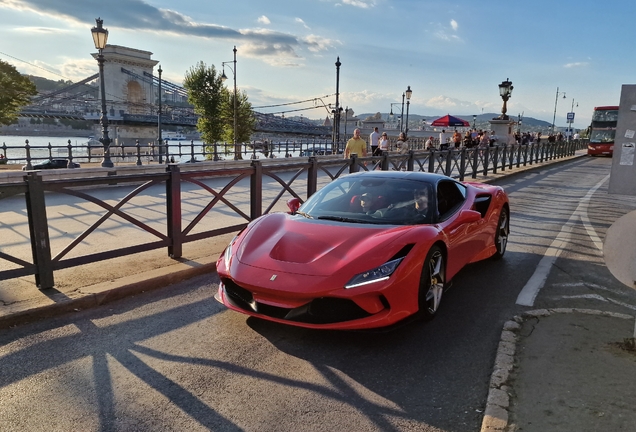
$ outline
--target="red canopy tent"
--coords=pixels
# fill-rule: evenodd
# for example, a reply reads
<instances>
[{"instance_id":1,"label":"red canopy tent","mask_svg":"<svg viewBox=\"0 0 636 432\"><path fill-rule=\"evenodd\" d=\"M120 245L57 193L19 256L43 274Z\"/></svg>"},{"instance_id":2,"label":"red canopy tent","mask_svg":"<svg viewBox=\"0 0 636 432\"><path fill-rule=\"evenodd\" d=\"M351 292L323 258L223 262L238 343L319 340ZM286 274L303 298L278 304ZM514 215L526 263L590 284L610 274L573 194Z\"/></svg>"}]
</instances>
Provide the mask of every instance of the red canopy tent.
<instances>
[{"instance_id":1,"label":"red canopy tent","mask_svg":"<svg viewBox=\"0 0 636 432\"><path fill-rule=\"evenodd\" d=\"M452 126L466 127L471 126L469 122L457 117L452 116L448 114L446 116L436 119L430 124L435 127L454 127Z\"/></svg>"}]
</instances>

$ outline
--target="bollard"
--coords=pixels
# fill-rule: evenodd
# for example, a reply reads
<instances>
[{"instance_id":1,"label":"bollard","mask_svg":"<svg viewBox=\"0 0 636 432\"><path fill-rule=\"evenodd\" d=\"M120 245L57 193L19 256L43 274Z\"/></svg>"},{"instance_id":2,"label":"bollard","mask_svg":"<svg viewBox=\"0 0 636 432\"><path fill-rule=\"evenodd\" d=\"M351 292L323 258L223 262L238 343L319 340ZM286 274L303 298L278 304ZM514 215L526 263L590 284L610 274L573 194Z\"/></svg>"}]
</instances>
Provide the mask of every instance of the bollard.
<instances>
[{"instance_id":1,"label":"bollard","mask_svg":"<svg viewBox=\"0 0 636 432\"><path fill-rule=\"evenodd\" d=\"M141 160L140 145L138 138L136 141L135 147L136 145L136 151L137 157L136 166L141 166L142 164Z\"/></svg>"},{"instance_id":2,"label":"bollard","mask_svg":"<svg viewBox=\"0 0 636 432\"><path fill-rule=\"evenodd\" d=\"M30 150L29 139L25 140L25 145L26 157L27 163L25 169L28 170L33 170L33 165L32 167L31 160Z\"/></svg>"},{"instance_id":3,"label":"bollard","mask_svg":"<svg viewBox=\"0 0 636 432\"><path fill-rule=\"evenodd\" d=\"M68 143L68 159L67 168L71 169L75 168L74 165L73 161L72 148L71 141L69 138Z\"/></svg>"}]
</instances>

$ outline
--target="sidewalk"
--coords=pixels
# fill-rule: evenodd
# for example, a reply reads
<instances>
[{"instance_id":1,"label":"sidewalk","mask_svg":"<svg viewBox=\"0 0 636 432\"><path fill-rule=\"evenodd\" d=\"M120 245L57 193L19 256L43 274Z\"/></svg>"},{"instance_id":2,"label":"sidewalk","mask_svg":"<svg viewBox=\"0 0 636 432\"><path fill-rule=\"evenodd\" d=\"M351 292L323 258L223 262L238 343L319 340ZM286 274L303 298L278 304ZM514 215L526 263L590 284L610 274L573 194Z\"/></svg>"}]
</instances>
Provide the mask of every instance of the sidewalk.
<instances>
[{"instance_id":1,"label":"sidewalk","mask_svg":"<svg viewBox=\"0 0 636 432\"><path fill-rule=\"evenodd\" d=\"M633 382L636 375L636 350L633 344L636 330L634 316L586 309L552 309L528 311L505 324L495 362L488 399L481 431L568 432L599 431L636 431L636 387Z\"/></svg>"}]
</instances>

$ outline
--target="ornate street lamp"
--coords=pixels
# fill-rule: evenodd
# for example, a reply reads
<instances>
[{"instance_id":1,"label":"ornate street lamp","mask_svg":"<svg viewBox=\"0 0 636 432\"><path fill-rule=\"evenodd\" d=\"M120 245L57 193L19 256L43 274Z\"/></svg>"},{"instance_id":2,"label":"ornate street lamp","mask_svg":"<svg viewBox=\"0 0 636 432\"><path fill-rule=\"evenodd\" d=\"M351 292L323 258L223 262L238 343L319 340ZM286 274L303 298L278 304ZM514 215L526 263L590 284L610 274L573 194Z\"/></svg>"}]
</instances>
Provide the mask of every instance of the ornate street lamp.
<instances>
[{"instance_id":1,"label":"ornate street lamp","mask_svg":"<svg viewBox=\"0 0 636 432\"><path fill-rule=\"evenodd\" d=\"M507 102L511 96L512 91L514 87L512 86L512 82L508 79L500 84L499 83L499 88L500 96L502 97L503 101L502 114L496 119L507 120L510 118L506 115L507 110Z\"/></svg>"},{"instance_id":2,"label":"ornate street lamp","mask_svg":"<svg viewBox=\"0 0 636 432\"><path fill-rule=\"evenodd\" d=\"M223 82L227 80L227 76L225 74L224 69L226 65L232 70L234 79L234 104L233 109L234 131L233 142L235 154L234 159L237 160L241 158L241 156L237 146L237 95L236 72L236 56L237 50L235 45L233 49L234 57L233 61L222 62L223 71L222 74L221 79ZM233 67L228 64L229 63L233 63Z\"/></svg>"},{"instance_id":3,"label":"ornate street lamp","mask_svg":"<svg viewBox=\"0 0 636 432\"><path fill-rule=\"evenodd\" d=\"M339 142L340 117L342 109L339 105L339 72L341 64L338 56L335 64L336 68L336 99L334 111L334 125L332 142L337 146ZM336 149L333 149L335 153Z\"/></svg>"},{"instance_id":4,"label":"ornate street lamp","mask_svg":"<svg viewBox=\"0 0 636 432\"><path fill-rule=\"evenodd\" d=\"M159 96L158 103L158 134L159 156L159 164L163 163L162 157L163 155L162 125L161 121L162 109L162 101L161 97L162 89L162 72L161 65L159 65L158 72L158 92ZM168 160L168 156L166 151L166 163Z\"/></svg>"},{"instance_id":5,"label":"ornate street lamp","mask_svg":"<svg viewBox=\"0 0 636 432\"><path fill-rule=\"evenodd\" d=\"M410 87L411 86L407 86L407 89L404 94L405 94L407 101L406 116L406 120L404 134L406 138L408 135L408 117L409 109L410 99L412 95L412 91Z\"/></svg>"},{"instance_id":6,"label":"ornate street lamp","mask_svg":"<svg viewBox=\"0 0 636 432\"><path fill-rule=\"evenodd\" d=\"M403 103L402 101L400 110L401 108L400 114L398 118L399 122L400 130L401 133L403 130L403 109L404 101ZM389 115L389 119L392 121L394 117L393 108L394 104L400 107L400 103L390 103L391 107ZM405 96L403 93L403 100Z\"/></svg>"},{"instance_id":7,"label":"ornate street lamp","mask_svg":"<svg viewBox=\"0 0 636 432\"><path fill-rule=\"evenodd\" d=\"M554 111L552 127L551 126L552 134L554 134L555 130L555 121L557 109L558 99L560 94L562 94L564 100L566 97L566 96L565 92L559 92L559 88L557 86L556 94Z\"/></svg>"},{"instance_id":8,"label":"ornate street lamp","mask_svg":"<svg viewBox=\"0 0 636 432\"><path fill-rule=\"evenodd\" d=\"M107 113L105 92L104 73L104 61L103 50L106 45L108 37L108 30L103 27L103 20L96 18L96 26L91 29L92 36L94 41L95 47L98 51L97 59L99 67L101 102L101 112L100 123L102 127L102 136L99 141L103 144L103 159L100 166L110 168L114 166L110 158L110 147L111 139L109 138Z\"/></svg>"}]
</instances>

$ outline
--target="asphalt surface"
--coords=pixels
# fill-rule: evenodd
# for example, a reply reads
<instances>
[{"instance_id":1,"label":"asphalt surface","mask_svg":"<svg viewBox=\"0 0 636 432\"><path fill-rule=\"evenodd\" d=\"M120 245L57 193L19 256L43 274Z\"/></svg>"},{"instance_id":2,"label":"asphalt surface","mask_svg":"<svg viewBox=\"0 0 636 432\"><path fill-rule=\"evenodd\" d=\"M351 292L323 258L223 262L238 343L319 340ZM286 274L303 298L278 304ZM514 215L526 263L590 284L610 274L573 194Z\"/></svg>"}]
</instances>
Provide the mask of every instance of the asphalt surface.
<instances>
[{"instance_id":1,"label":"asphalt surface","mask_svg":"<svg viewBox=\"0 0 636 432\"><path fill-rule=\"evenodd\" d=\"M482 430L559 431L636 430L636 412L631 404L635 391L629 381L636 371L636 356L632 344L635 332L632 287L605 292L629 279L628 258L635 243L628 223L636 206L631 198L624 198L610 212L601 205L590 210L606 223L596 224L599 239L585 239L577 224L564 240L576 242L591 250L598 249L598 240L605 240L605 253L597 255L574 248L560 252L558 271L553 271L532 306L523 307L504 324L492 371L485 409L480 401L487 395L474 394L472 417L479 416ZM50 294L24 288L18 293L5 286L0 287L0 329L0 358L13 365L44 362L40 373L29 372L21 378L5 378L0 386L16 392L15 383L60 380L47 373L46 346L16 354L15 349L46 341L46 332L21 332L29 322L94 307L213 271L214 261L229 240L224 238L207 244L190 259L177 264L167 259L150 272L122 275L111 267L108 280L86 285L83 278ZM379 336L355 336L360 365L344 365L338 359L338 350L351 352L349 336L316 337L302 345L290 332L286 341L269 325L251 320L250 325L270 340L274 349L262 353L267 362L289 361L289 357L276 354L277 349L300 359L320 359L316 364L332 365L315 376L299 363L291 362L287 376L266 378L291 385L308 376L316 389L327 393L327 399L336 395L320 387L321 380L328 376L334 391L343 392L345 398L363 398L362 413L376 421L369 424L363 417L348 430L417 430L417 424L400 417L399 406L418 406L409 400L410 384L381 401L364 389L379 388L376 379L386 385L395 371L384 377L368 377L375 370L365 360L365 349L373 350ZM174 389L167 391L168 402L160 409L182 411L197 420L202 429L221 430L257 430L237 427L228 411L226 418L201 403L209 398ZM61 430L68 420L37 418L29 420L20 411L20 404L14 404L0 397L0 421L11 430L33 429L33 425L52 423L50 430ZM99 400L86 402L101 406L94 422L81 417L78 424L89 425L89 429L132 430L141 427L132 418L107 419L121 401ZM161 345L141 348L118 339L113 342L116 361L134 369L137 376L151 376L152 372L128 354L129 349L137 350L136 357L152 356L168 361L172 359L158 353ZM280 430L334 430L344 426L319 417L331 407L328 401L299 414L298 404L288 407L306 420L302 427L281 420ZM439 417L430 417L431 430L470 430L463 419L449 420L440 412ZM604 266L602 256L613 257L595 280L581 281L572 276L583 273L577 266ZM256 370L265 369L245 356L257 344L242 335L244 346L237 355ZM195 325L203 312L196 308L187 323L165 323L167 333L183 324L182 332ZM67 361L89 374L79 354L73 354L74 344L69 342L69 358L55 360L55 365ZM136 389L126 387L125 404L151 404ZM190 424L185 420L167 424L157 420L156 427L163 430L182 430ZM98 321L94 330L80 319L82 331L108 339L108 332L99 331L103 326ZM340 386L335 383L347 381L347 376L337 377L337 370L345 371L365 387ZM115 377L97 376L96 382L110 395ZM254 407L267 393L267 387L247 393ZM384 366L400 369L400 356L382 356ZM537 246L551 251L552 240L564 234L556 228L553 238L537 241ZM489 180L509 183L505 189L515 190L515 177L495 176ZM112 373L116 369L106 355L94 358ZM439 356L433 353L425 358L426 366L439 367ZM588 308L594 296L605 299L602 308ZM221 395L240 384L225 382L217 392ZM408 336L403 336L392 342L384 336L382 343L400 346ZM76 371L69 367L62 378L77 381ZM435 376L427 378L419 377L421 384L434 388ZM467 362L458 379L470 379L470 366ZM428 329L434 333L445 322L436 318ZM131 341L141 329L132 324L124 333L131 333ZM92 412L89 406L72 414L85 417ZM207 343L223 343L223 333L212 337ZM554 307L565 297L574 307ZM438 388L424 404L434 403ZM192 349L184 345L184 360ZM268 416L261 408L253 416ZM299 345L316 352L299 352ZM555 219L554 226L568 226ZM392 421L381 420L382 415L392 417ZM183 381L188 377L173 370ZM188 388L200 388L195 381ZM56 397L38 390L45 397ZM400 401L396 408L389 401ZM532 167L531 174L542 168ZM529 234L525 241L533 242Z\"/></svg>"}]
</instances>

